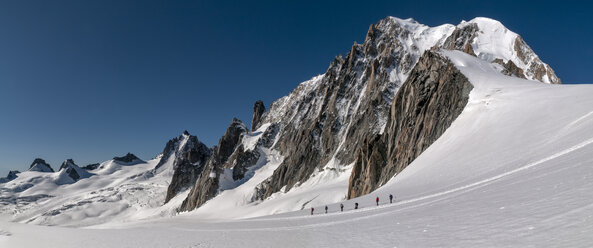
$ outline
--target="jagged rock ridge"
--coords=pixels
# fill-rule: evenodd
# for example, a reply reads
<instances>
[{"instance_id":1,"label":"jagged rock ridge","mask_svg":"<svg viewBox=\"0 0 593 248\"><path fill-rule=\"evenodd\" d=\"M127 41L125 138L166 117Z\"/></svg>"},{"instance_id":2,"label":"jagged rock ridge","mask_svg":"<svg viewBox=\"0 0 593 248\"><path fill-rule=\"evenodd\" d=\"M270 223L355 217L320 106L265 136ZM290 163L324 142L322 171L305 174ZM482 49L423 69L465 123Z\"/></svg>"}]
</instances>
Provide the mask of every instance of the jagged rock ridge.
<instances>
[{"instance_id":1,"label":"jagged rock ridge","mask_svg":"<svg viewBox=\"0 0 593 248\"><path fill-rule=\"evenodd\" d=\"M322 170L331 160L347 167L356 161L358 151L373 138L383 134L390 116L390 110L394 97L424 52L430 48L457 49L498 65L501 72L510 75L548 83L561 83L550 68L542 62L518 35L508 30L499 22L485 18L478 18L455 26L447 24L436 27L428 27L410 19L405 20L389 17L371 25L362 45L355 43L347 55L336 57L325 73L301 84L290 94L274 102L258 121L253 121L252 129L268 125L274 126L277 130L270 139L274 141L270 148L280 153L285 158L271 176L257 185L255 200L263 200L281 190L285 192L305 181L317 170ZM219 162L216 166L208 164L180 210L190 210L202 204L220 191L218 178L223 168L236 170L239 176L241 169ZM433 128L421 144L428 146L439 131L443 130L451 123L434 121L442 126ZM248 168L258 161L255 154L244 161L243 167ZM234 148L238 155L245 151L237 142ZM377 179L375 184L381 184L383 179ZM501 53L501 47L509 48ZM410 141L409 146L417 141ZM409 155L410 160L416 157Z\"/></svg>"},{"instance_id":2,"label":"jagged rock ridge","mask_svg":"<svg viewBox=\"0 0 593 248\"><path fill-rule=\"evenodd\" d=\"M263 102L264 101L259 100L254 103L254 105L253 116L251 126L251 130L252 132L256 130L258 128L262 118L263 114L265 111L265 106Z\"/></svg>"},{"instance_id":3,"label":"jagged rock ridge","mask_svg":"<svg viewBox=\"0 0 593 248\"><path fill-rule=\"evenodd\" d=\"M179 211L186 211L194 209L207 201L216 195L218 189L219 177L223 169L224 164L234 151L239 142L240 139L248 130L244 124L238 119L234 118L230 125L221 139L219 140L218 145L213 148L213 152L189 193L187 197L179 208Z\"/></svg>"},{"instance_id":4,"label":"jagged rock ridge","mask_svg":"<svg viewBox=\"0 0 593 248\"><path fill-rule=\"evenodd\" d=\"M171 168L173 171L171 182L168 187L167 193L165 199L165 203L169 202L177 193L194 185L195 182L202 171L212 152L206 145L199 141L197 137L189 134L186 130L183 134L176 138L169 140L163 151L161 159L154 170L160 170L164 164L170 161L172 162Z\"/></svg>"}]
</instances>

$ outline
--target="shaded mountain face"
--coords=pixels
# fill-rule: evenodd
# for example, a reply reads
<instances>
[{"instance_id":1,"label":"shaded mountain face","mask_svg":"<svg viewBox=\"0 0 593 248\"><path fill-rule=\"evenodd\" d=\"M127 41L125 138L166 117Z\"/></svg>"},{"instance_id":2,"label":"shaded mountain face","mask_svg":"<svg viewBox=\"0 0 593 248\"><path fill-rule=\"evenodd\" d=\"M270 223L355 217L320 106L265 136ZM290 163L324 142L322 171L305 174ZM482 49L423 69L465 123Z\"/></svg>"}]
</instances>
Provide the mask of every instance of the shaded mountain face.
<instances>
[{"instance_id":1,"label":"shaded mountain face","mask_svg":"<svg viewBox=\"0 0 593 248\"><path fill-rule=\"evenodd\" d=\"M413 20L389 17L371 25L362 44L354 44L348 54L335 58L325 73L301 84L290 94L272 103L268 111L260 115L261 106L255 103L252 133L259 127L272 126L277 130L269 133L270 149L281 153L283 160L270 177L258 184L255 190L253 200L264 200L276 192L286 192L308 180L316 170L322 171L330 162L346 168L354 165L348 192L350 197L366 194L384 183L410 163L444 132L465 105L471 85L453 68L435 52L425 53L428 49L446 49L459 50L496 65L500 73L508 75L548 83L562 83L550 67L541 61L520 36L507 29L500 22L486 18L477 18L456 26L448 24L430 28ZM238 144L244 141L238 140L232 153L243 154L242 165L235 169L235 165L226 165L220 162L205 169L180 210L187 211L199 206L226 188L220 186L219 177L225 168L238 172L232 179L237 180L244 168L251 168L261 159L255 154L244 154L245 148ZM416 66L422 56L421 67ZM404 93L397 94L404 87ZM381 161L387 164L375 165ZM443 77L438 80L435 75Z\"/></svg>"},{"instance_id":2,"label":"shaded mountain face","mask_svg":"<svg viewBox=\"0 0 593 248\"><path fill-rule=\"evenodd\" d=\"M92 175L85 170L76 165L72 159L66 159L68 160L64 161L60 167L59 171L60 173L64 173L74 181L78 181L80 179L88 177Z\"/></svg>"},{"instance_id":3,"label":"shaded mountain face","mask_svg":"<svg viewBox=\"0 0 593 248\"><path fill-rule=\"evenodd\" d=\"M234 118L230 125L223 136L219 141L217 146L213 148L213 152L199 176L193 185L187 197L179 208L179 211L188 211L200 206L208 200L215 196L217 192L219 183L219 174L223 171L224 165L235 150L242 136L248 131L245 125L238 119Z\"/></svg>"},{"instance_id":4,"label":"shaded mountain face","mask_svg":"<svg viewBox=\"0 0 593 248\"><path fill-rule=\"evenodd\" d=\"M10 170L6 177L0 178L0 183L5 183L13 180L17 178L20 171L14 170Z\"/></svg>"},{"instance_id":5,"label":"shaded mountain face","mask_svg":"<svg viewBox=\"0 0 593 248\"><path fill-rule=\"evenodd\" d=\"M199 141L197 137L189 134L186 130L182 135L168 141L164 149L160 160L153 171L154 173L163 172L173 172L171 182L168 187L165 199L165 203L169 202L174 197L181 191L187 189L193 185L210 157L212 152L206 145Z\"/></svg>"},{"instance_id":6,"label":"shaded mountain face","mask_svg":"<svg viewBox=\"0 0 593 248\"><path fill-rule=\"evenodd\" d=\"M94 170L98 168L100 164L98 163L92 163L94 164L89 164L83 167L81 167L82 169L89 170Z\"/></svg>"},{"instance_id":7,"label":"shaded mountain face","mask_svg":"<svg viewBox=\"0 0 593 248\"><path fill-rule=\"evenodd\" d=\"M48 172L54 172L54 171L49 164L45 162L45 160L38 158L36 158L30 166L29 169L29 171Z\"/></svg>"},{"instance_id":8,"label":"shaded mountain face","mask_svg":"<svg viewBox=\"0 0 593 248\"><path fill-rule=\"evenodd\" d=\"M426 51L410 74L407 80L397 93L391 107L384 133L366 139L357 155L351 175L348 190L348 199L367 194L384 184L408 165L435 141L439 138L463 110L468 101L470 92L473 87L466 77L445 57L434 51Z\"/></svg>"},{"instance_id":9,"label":"shaded mountain face","mask_svg":"<svg viewBox=\"0 0 593 248\"><path fill-rule=\"evenodd\" d=\"M114 157L113 160L119 163L128 164L135 164L145 162L143 161L133 154L132 153L128 153L124 156L120 157Z\"/></svg>"},{"instance_id":10,"label":"shaded mountain face","mask_svg":"<svg viewBox=\"0 0 593 248\"><path fill-rule=\"evenodd\" d=\"M254 132L258 128L261 121L263 115L265 111L265 106L263 102L264 101L259 100L254 103L254 105L253 116L251 126L251 132Z\"/></svg>"}]
</instances>

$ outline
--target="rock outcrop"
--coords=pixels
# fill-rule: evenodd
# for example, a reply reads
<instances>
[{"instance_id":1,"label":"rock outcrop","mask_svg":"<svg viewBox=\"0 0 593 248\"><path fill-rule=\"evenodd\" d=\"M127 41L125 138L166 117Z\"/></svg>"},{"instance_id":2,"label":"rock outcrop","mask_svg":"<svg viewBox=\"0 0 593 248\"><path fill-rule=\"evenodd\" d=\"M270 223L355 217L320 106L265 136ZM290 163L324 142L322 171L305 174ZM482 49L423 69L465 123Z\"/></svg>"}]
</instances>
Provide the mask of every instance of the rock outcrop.
<instances>
[{"instance_id":1,"label":"rock outcrop","mask_svg":"<svg viewBox=\"0 0 593 248\"><path fill-rule=\"evenodd\" d=\"M366 140L357 154L356 159L349 182L348 193L348 199L369 193L385 183L407 166L435 141L439 138L463 110L469 98L469 93L473 87L466 77L446 58L435 51L426 51L410 74L407 80L397 93L390 109L390 114L383 134L374 136Z\"/></svg>"},{"instance_id":2,"label":"rock outcrop","mask_svg":"<svg viewBox=\"0 0 593 248\"><path fill-rule=\"evenodd\" d=\"M472 46L472 43L477 36L479 31L480 31L476 23L469 23L461 27L456 27L452 33L445 41L441 47L442 48L450 50L459 50L469 54L473 56L476 56Z\"/></svg>"},{"instance_id":3,"label":"rock outcrop","mask_svg":"<svg viewBox=\"0 0 593 248\"><path fill-rule=\"evenodd\" d=\"M144 161L143 161L133 154L131 153L127 153L126 155L121 157L117 157L117 156L113 158L114 161L119 163L122 164L126 164L130 165L133 164L144 163Z\"/></svg>"},{"instance_id":4,"label":"rock outcrop","mask_svg":"<svg viewBox=\"0 0 593 248\"><path fill-rule=\"evenodd\" d=\"M93 170L97 169L100 165L99 163L92 163L94 164L89 164L83 167L80 168L84 169L88 171L89 170Z\"/></svg>"},{"instance_id":5,"label":"rock outcrop","mask_svg":"<svg viewBox=\"0 0 593 248\"><path fill-rule=\"evenodd\" d=\"M72 159L66 159L68 160L64 161L60 167L59 172L62 172L69 176L72 180L77 181L80 179L89 177L91 174L76 165Z\"/></svg>"},{"instance_id":6,"label":"rock outcrop","mask_svg":"<svg viewBox=\"0 0 593 248\"><path fill-rule=\"evenodd\" d=\"M229 158L223 167L232 171L232 180L237 181L245 179L247 173L258 161L262 155L261 149L266 148L266 149L271 147L277 134L278 130L278 125L269 125L261 134L257 133L249 134L253 136L258 136L256 144L252 147L248 147L244 144L239 144L233 153Z\"/></svg>"},{"instance_id":7,"label":"rock outcrop","mask_svg":"<svg viewBox=\"0 0 593 248\"><path fill-rule=\"evenodd\" d=\"M169 202L174 197L180 192L193 186L211 155L212 151L206 145L199 141L197 137L189 134L186 130L182 135L169 141L165 147L163 155L156 168L160 168L168 161L172 161L173 175L166 194L165 203Z\"/></svg>"},{"instance_id":8,"label":"rock outcrop","mask_svg":"<svg viewBox=\"0 0 593 248\"><path fill-rule=\"evenodd\" d=\"M539 58L524 41L521 36L517 35L514 41L514 47L513 47L516 52L517 56L520 60L527 68L524 73L524 78L545 82L548 82L552 84L562 84L561 80L556 76L554 70L548 65L542 62Z\"/></svg>"},{"instance_id":9,"label":"rock outcrop","mask_svg":"<svg viewBox=\"0 0 593 248\"><path fill-rule=\"evenodd\" d=\"M264 101L259 100L254 103L253 116L251 124L251 131L254 132L258 128L261 121L263 115L265 111L265 106L263 102Z\"/></svg>"},{"instance_id":10,"label":"rock outcrop","mask_svg":"<svg viewBox=\"0 0 593 248\"><path fill-rule=\"evenodd\" d=\"M209 159L189 193L187 197L179 208L178 211L190 211L200 206L210 199L215 196L218 190L219 182L219 176L223 171L224 167L223 166L239 144L241 138L248 130L240 120L234 118L232 122L224 134L219 141L217 146L214 147L212 155Z\"/></svg>"},{"instance_id":11,"label":"rock outcrop","mask_svg":"<svg viewBox=\"0 0 593 248\"><path fill-rule=\"evenodd\" d=\"M10 170L6 177L2 178L0 178L0 183L5 183L13 180L17 178L20 171L14 170Z\"/></svg>"},{"instance_id":12,"label":"rock outcrop","mask_svg":"<svg viewBox=\"0 0 593 248\"><path fill-rule=\"evenodd\" d=\"M54 172L54 171L49 164L45 162L46 161L40 158L36 158L30 166L29 169L29 171L48 172Z\"/></svg>"}]
</instances>

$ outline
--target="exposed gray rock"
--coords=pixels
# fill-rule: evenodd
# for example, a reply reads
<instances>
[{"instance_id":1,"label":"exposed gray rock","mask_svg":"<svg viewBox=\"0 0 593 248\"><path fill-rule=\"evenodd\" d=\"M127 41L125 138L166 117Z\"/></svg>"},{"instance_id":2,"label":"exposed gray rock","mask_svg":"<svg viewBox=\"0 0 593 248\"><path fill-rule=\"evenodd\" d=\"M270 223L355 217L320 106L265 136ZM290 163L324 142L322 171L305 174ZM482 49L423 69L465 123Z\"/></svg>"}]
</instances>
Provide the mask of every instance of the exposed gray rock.
<instances>
[{"instance_id":1,"label":"exposed gray rock","mask_svg":"<svg viewBox=\"0 0 593 248\"><path fill-rule=\"evenodd\" d=\"M561 80L555 74L554 70L548 65L542 62L539 58L524 41L520 35L515 40L514 46L514 50L516 51L519 58L523 63L529 66L529 67L525 73L525 75L532 75L534 80L542 81L546 78L553 84L562 84Z\"/></svg>"},{"instance_id":2,"label":"exposed gray rock","mask_svg":"<svg viewBox=\"0 0 593 248\"><path fill-rule=\"evenodd\" d=\"M6 179L11 180L15 179L17 178L19 173L21 172L17 170L11 170L6 177Z\"/></svg>"},{"instance_id":3,"label":"exposed gray rock","mask_svg":"<svg viewBox=\"0 0 593 248\"><path fill-rule=\"evenodd\" d=\"M124 156L120 157L114 157L113 160L119 163L128 164L133 164L144 163L144 161L143 161L133 154L132 153L128 153Z\"/></svg>"},{"instance_id":4,"label":"exposed gray rock","mask_svg":"<svg viewBox=\"0 0 593 248\"><path fill-rule=\"evenodd\" d=\"M471 44L477 35L479 31L478 24L473 23L460 28L456 27L452 34L447 38L441 47L445 49L452 50L459 50L469 54L473 56L476 56L473 49Z\"/></svg>"},{"instance_id":5,"label":"exposed gray rock","mask_svg":"<svg viewBox=\"0 0 593 248\"><path fill-rule=\"evenodd\" d=\"M261 121L262 115L264 114L265 110L265 106L263 102L264 101L259 100L257 101L256 101L254 105L253 116L251 126L251 131L254 132L258 128Z\"/></svg>"},{"instance_id":6,"label":"exposed gray rock","mask_svg":"<svg viewBox=\"0 0 593 248\"><path fill-rule=\"evenodd\" d=\"M169 202L174 197L181 191L193 186L211 155L212 151L195 136L190 135L186 130L182 135L168 142L163 153L170 155L167 157L163 156L157 167L161 166L170 159L174 158L173 165L174 172L166 194L165 203Z\"/></svg>"},{"instance_id":7,"label":"exposed gray rock","mask_svg":"<svg viewBox=\"0 0 593 248\"><path fill-rule=\"evenodd\" d=\"M525 76L523 69L519 68L514 62L510 61L510 60L505 63L502 59L498 58L492 61L495 63L502 65L504 69L500 72L508 76L513 76L521 78L526 79Z\"/></svg>"},{"instance_id":8,"label":"exposed gray rock","mask_svg":"<svg viewBox=\"0 0 593 248\"><path fill-rule=\"evenodd\" d=\"M99 167L100 164L98 163L92 163L94 164L89 164L83 167L80 168L84 169L88 171L89 170L93 170Z\"/></svg>"},{"instance_id":9,"label":"exposed gray rock","mask_svg":"<svg viewBox=\"0 0 593 248\"><path fill-rule=\"evenodd\" d=\"M29 169L29 171L48 172L54 172L54 171L49 164L45 162L46 161L40 158L36 158L30 166Z\"/></svg>"},{"instance_id":10,"label":"exposed gray rock","mask_svg":"<svg viewBox=\"0 0 593 248\"><path fill-rule=\"evenodd\" d=\"M89 177L91 174L76 165L72 159L68 159L62 163L59 170L61 173L62 171L65 173L71 178L75 181L77 181L80 179Z\"/></svg>"},{"instance_id":11,"label":"exposed gray rock","mask_svg":"<svg viewBox=\"0 0 593 248\"><path fill-rule=\"evenodd\" d=\"M190 211L200 206L216 195L219 183L219 176L222 172L224 167L223 166L239 144L242 136L248 131L244 124L238 119L234 118L232 122L224 134L219 141L217 146L213 147L213 152L196 181L187 197L179 208L178 211Z\"/></svg>"},{"instance_id":12,"label":"exposed gray rock","mask_svg":"<svg viewBox=\"0 0 593 248\"><path fill-rule=\"evenodd\" d=\"M20 171L15 170L11 170L6 177L0 178L0 183L5 183L13 180L17 178Z\"/></svg>"},{"instance_id":13,"label":"exposed gray rock","mask_svg":"<svg viewBox=\"0 0 593 248\"><path fill-rule=\"evenodd\" d=\"M66 170L66 172L72 179L76 181L77 180L81 177L80 176L77 172L76 169L73 168L73 166L76 166L73 160L71 159L66 159L68 160L64 161L60 167L60 171L62 170Z\"/></svg>"},{"instance_id":14,"label":"exposed gray rock","mask_svg":"<svg viewBox=\"0 0 593 248\"><path fill-rule=\"evenodd\" d=\"M350 179L348 191L348 199L369 193L385 183L407 166L435 141L439 138L463 110L469 98L469 93L473 87L466 77L446 58L434 51L426 51L410 74L407 80L398 91L390 109L390 113L387 125L382 135L375 135L366 140L357 155Z\"/></svg>"},{"instance_id":15,"label":"exposed gray rock","mask_svg":"<svg viewBox=\"0 0 593 248\"><path fill-rule=\"evenodd\" d=\"M256 164L262 155L260 151L261 148L270 148L273 144L273 143L278 131L278 125L275 124L268 126L257 142L257 143L253 149L247 150L242 144L238 146L225 164L224 167L232 170L232 177L234 181L242 180L246 177L245 173L253 166Z\"/></svg>"}]
</instances>

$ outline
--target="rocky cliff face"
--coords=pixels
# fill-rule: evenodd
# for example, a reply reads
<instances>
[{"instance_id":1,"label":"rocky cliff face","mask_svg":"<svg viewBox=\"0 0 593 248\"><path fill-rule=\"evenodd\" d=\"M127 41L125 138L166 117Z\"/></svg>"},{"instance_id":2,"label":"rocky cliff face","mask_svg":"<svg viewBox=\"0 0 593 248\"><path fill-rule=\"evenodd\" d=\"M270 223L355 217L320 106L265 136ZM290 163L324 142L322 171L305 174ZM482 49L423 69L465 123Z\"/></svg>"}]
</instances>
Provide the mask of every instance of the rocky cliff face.
<instances>
[{"instance_id":1,"label":"rocky cliff face","mask_svg":"<svg viewBox=\"0 0 593 248\"><path fill-rule=\"evenodd\" d=\"M469 93L473 87L466 77L450 62L443 56L434 51L426 51L398 92L390 108L390 113L384 133L370 138L366 140L357 155L350 179L348 191L348 198L352 198L369 193L385 183L408 165L435 141L439 138L463 110L469 98Z\"/></svg>"},{"instance_id":2,"label":"rocky cliff face","mask_svg":"<svg viewBox=\"0 0 593 248\"><path fill-rule=\"evenodd\" d=\"M162 153L162 155L153 172L154 173L162 172L168 170L173 172L171 182L168 187L165 199L165 203L169 202L174 197L181 191L190 187L193 186L202 171L212 152L211 149L199 141L197 137L189 134L186 130L182 135L168 141Z\"/></svg>"},{"instance_id":3,"label":"rocky cliff face","mask_svg":"<svg viewBox=\"0 0 593 248\"><path fill-rule=\"evenodd\" d=\"M274 148L280 150L285 157L283 162L276 170L263 190L265 198L285 187L288 191L299 182L305 182L316 168L321 168L334 158L345 164L353 163L355 152L366 136L379 134L383 129L386 122L389 106L395 93L427 45L439 44L445 39L450 27L431 28L418 24L413 28L407 27L407 21L393 18L388 18L370 26L363 44L354 44L351 50L344 58L338 57L333 61L325 74L300 85L292 94L273 103L262 123L281 123L279 140ZM419 40L415 37L423 31L435 33L426 40Z\"/></svg>"},{"instance_id":4,"label":"rocky cliff face","mask_svg":"<svg viewBox=\"0 0 593 248\"><path fill-rule=\"evenodd\" d=\"M247 129L243 123L235 117L232 122L221 139L219 141L217 146L213 148L213 153L205 165L203 170L193 185L187 197L179 208L179 211L188 211L200 206L208 200L215 196L218 190L219 176L222 172L224 167L223 166L231 155L235 150L241 138L247 131Z\"/></svg>"},{"instance_id":5,"label":"rocky cliff face","mask_svg":"<svg viewBox=\"0 0 593 248\"><path fill-rule=\"evenodd\" d=\"M263 115L265 111L265 106L263 102L264 101L259 100L257 101L256 101L254 105L253 116L251 126L251 131L254 132L258 128L261 121Z\"/></svg>"}]
</instances>

